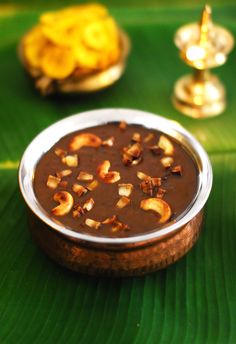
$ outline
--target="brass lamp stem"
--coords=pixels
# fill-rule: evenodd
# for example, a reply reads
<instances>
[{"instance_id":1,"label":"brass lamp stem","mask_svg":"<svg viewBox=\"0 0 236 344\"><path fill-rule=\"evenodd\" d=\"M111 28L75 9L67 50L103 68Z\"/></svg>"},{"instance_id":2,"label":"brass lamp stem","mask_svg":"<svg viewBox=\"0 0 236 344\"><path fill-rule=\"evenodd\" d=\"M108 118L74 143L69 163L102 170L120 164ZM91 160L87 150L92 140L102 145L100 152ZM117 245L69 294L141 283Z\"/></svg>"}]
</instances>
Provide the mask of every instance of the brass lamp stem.
<instances>
[{"instance_id":1,"label":"brass lamp stem","mask_svg":"<svg viewBox=\"0 0 236 344\"><path fill-rule=\"evenodd\" d=\"M205 81L206 80L209 73L209 71L207 70L202 70L194 69L194 78L197 82L201 81Z\"/></svg>"}]
</instances>

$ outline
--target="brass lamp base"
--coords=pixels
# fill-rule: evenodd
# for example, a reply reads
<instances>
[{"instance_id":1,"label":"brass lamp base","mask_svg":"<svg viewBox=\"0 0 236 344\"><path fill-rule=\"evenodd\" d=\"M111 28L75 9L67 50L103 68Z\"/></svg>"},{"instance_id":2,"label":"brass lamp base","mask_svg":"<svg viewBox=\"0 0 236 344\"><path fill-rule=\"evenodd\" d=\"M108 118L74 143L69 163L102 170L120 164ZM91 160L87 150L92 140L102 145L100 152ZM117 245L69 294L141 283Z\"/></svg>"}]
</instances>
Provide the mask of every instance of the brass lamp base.
<instances>
[{"instance_id":1,"label":"brass lamp base","mask_svg":"<svg viewBox=\"0 0 236 344\"><path fill-rule=\"evenodd\" d=\"M176 83L174 89L173 103L176 108L181 112L188 116L195 118L206 118L216 116L220 114L224 111L226 105L225 98L225 91L223 86L217 77L206 72L202 71L196 71L195 76L187 75L179 79Z\"/></svg>"}]
</instances>

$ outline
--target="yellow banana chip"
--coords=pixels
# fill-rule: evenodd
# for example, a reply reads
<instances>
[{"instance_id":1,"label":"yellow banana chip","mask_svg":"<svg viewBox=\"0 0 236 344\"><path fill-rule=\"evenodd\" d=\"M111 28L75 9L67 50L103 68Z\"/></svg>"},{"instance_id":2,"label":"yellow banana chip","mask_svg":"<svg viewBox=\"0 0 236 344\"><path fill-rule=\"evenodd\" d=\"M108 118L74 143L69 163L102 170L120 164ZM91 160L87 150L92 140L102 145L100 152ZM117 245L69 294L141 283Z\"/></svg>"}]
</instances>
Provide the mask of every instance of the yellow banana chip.
<instances>
[{"instance_id":1,"label":"yellow banana chip","mask_svg":"<svg viewBox=\"0 0 236 344\"><path fill-rule=\"evenodd\" d=\"M56 46L52 45L49 45L45 50L42 57L41 63L41 67L44 73L49 77L57 79L62 79L68 77L73 71L76 65L76 63L73 54L71 50Z\"/></svg>"},{"instance_id":2,"label":"yellow banana chip","mask_svg":"<svg viewBox=\"0 0 236 344\"><path fill-rule=\"evenodd\" d=\"M119 36L118 30L117 26L115 22L111 17L107 17L99 20L98 21L94 21L86 25L83 30L83 43L87 46L92 49L99 50L103 50L108 48L110 44L114 42L118 42Z\"/></svg>"},{"instance_id":3,"label":"yellow banana chip","mask_svg":"<svg viewBox=\"0 0 236 344\"><path fill-rule=\"evenodd\" d=\"M74 54L78 67L84 68L87 69L98 69L99 55L97 52L90 50L87 48L82 44L79 44L75 46L73 50Z\"/></svg>"},{"instance_id":4,"label":"yellow banana chip","mask_svg":"<svg viewBox=\"0 0 236 344\"><path fill-rule=\"evenodd\" d=\"M40 18L40 23L26 35L23 41L23 49L24 55L30 66L42 71L46 75L51 78L58 79L62 79L72 75L83 76L98 70L104 69L115 63L120 58L120 45L119 30L113 18L109 16L107 10L104 6L97 4L87 4L83 5L73 6L57 11L44 13Z\"/></svg>"},{"instance_id":5,"label":"yellow banana chip","mask_svg":"<svg viewBox=\"0 0 236 344\"><path fill-rule=\"evenodd\" d=\"M84 4L86 5L81 5L73 6L57 11L51 12L47 12L41 15L40 19L40 23L44 25L44 24L48 24L57 23L59 19L60 20L64 20L66 18L71 18L72 21L76 19L85 20L93 19L97 17L97 18L105 16L108 14L107 9L103 5L97 4Z\"/></svg>"},{"instance_id":6,"label":"yellow banana chip","mask_svg":"<svg viewBox=\"0 0 236 344\"><path fill-rule=\"evenodd\" d=\"M41 27L37 26L36 27L32 29L29 33L27 33L23 40L23 53L27 61L32 67L37 68L40 66L40 63L42 55L43 50L48 43L47 39L46 39L42 33Z\"/></svg>"},{"instance_id":7,"label":"yellow banana chip","mask_svg":"<svg viewBox=\"0 0 236 344\"><path fill-rule=\"evenodd\" d=\"M50 40L54 43L59 45L66 46L71 46L75 45L81 36L81 28L85 27L87 23L95 21L103 17L105 18L107 15L107 11L105 7L101 5L95 4L91 4L89 5L83 5L70 7L56 12L49 12L44 14L40 17L40 21L44 35Z\"/></svg>"},{"instance_id":8,"label":"yellow banana chip","mask_svg":"<svg viewBox=\"0 0 236 344\"><path fill-rule=\"evenodd\" d=\"M64 19L66 20L60 22L55 25L47 25L42 27L43 34L53 43L57 45L66 47L70 47L74 45L79 41L81 34L81 29L79 24L77 23L71 22L71 19Z\"/></svg>"},{"instance_id":9,"label":"yellow banana chip","mask_svg":"<svg viewBox=\"0 0 236 344\"><path fill-rule=\"evenodd\" d=\"M84 27L83 38L83 43L89 48L96 50L102 50L107 46L109 45L109 37L105 29L102 21L96 21L90 23L86 26Z\"/></svg>"}]
</instances>

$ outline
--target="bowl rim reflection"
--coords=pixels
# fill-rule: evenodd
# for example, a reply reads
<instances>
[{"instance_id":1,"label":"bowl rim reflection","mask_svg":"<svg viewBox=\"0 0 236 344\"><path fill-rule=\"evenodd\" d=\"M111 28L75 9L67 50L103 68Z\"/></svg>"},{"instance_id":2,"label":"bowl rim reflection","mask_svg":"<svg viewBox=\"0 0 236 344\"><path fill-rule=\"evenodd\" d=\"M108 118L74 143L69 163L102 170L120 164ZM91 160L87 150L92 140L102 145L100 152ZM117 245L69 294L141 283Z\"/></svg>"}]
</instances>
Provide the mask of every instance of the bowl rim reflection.
<instances>
[{"instance_id":1,"label":"bowl rim reflection","mask_svg":"<svg viewBox=\"0 0 236 344\"><path fill-rule=\"evenodd\" d=\"M20 190L27 205L35 215L50 227L68 238L93 244L109 244L113 245L124 244L132 244L156 240L159 240L177 231L195 217L201 210L204 206L209 196L211 190L213 177L212 168L207 154L198 141L186 130L177 122L152 113L133 109L115 108L108 108L83 112L70 116L56 122L45 129L35 137L25 150L20 163L18 176ZM156 129L172 137L176 140L185 148L195 161L198 169L198 186L196 194L189 206L177 219L162 227L145 233L128 237L116 238L96 236L77 232L62 224L45 211L39 203L34 193L33 183L34 179L34 172L40 158L61 138L69 133L110 122L118 122L124 120L129 124L139 124L151 129Z\"/></svg>"}]
</instances>

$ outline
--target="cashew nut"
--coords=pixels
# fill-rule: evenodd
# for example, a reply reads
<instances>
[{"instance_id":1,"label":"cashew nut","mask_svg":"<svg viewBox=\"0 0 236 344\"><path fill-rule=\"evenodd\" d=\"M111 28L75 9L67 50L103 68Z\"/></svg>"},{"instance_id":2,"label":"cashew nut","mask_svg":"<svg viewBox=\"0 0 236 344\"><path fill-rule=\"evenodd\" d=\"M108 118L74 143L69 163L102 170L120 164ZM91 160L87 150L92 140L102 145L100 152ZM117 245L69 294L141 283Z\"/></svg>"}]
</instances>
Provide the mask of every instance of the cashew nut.
<instances>
[{"instance_id":1,"label":"cashew nut","mask_svg":"<svg viewBox=\"0 0 236 344\"><path fill-rule=\"evenodd\" d=\"M73 137L69 144L69 149L70 151L74 151L78 150L82 147L84 146L93 147L99 147L102 143L102 141L97 135L89 133L83 133Z\"/></svg>"},{"instance_id":2,"label":"cashew nut","mask_svg":"<svg viewBox=\"0 0 236 344\"><path fill-rule=\"evenodd\" d=\"M74 201L72 196L69 192L65 191L62 191L55 193L53 199L60 204L51 210L51 211L53 215L59 216L63 216L69 213L71 209L73 206Z\"/></svg>"},{"instance_id":3,"label":"cashew nut","mask_svg":"<svg viewBox=\"0 0 236 344\"><path fill-rule=\"evenodd\" d=\"M106 183L114 183L120 180L120 173L116 171L110 171L109 173L110 165L110 161L106 160L98 166L97 171L99 177Z\"/></svg>"},{"instance_id":4,"label":"cashew nut","mask_svg":"<svg viewBox=\"0 0 236 344\"><path fill-rule=\"evenodd\" d=\"M170 207L167 202L159 198L147 198L149 199L145 199L140 202L140 207L144 210L149 211L147 210L151 210L159 214L160 216L159 222L162 223L164 223L168 221L171 215L171 211Z\"/></svg>"}]
</instances>

